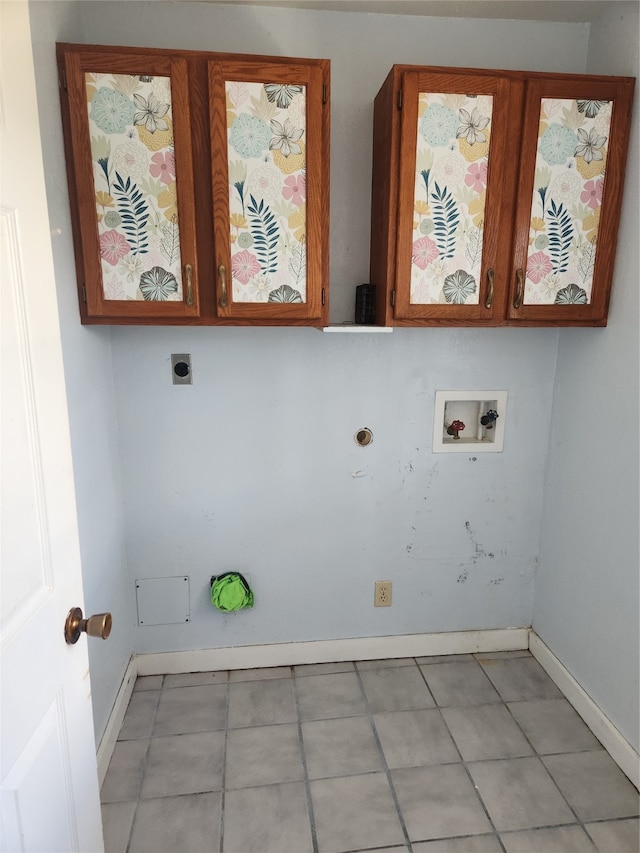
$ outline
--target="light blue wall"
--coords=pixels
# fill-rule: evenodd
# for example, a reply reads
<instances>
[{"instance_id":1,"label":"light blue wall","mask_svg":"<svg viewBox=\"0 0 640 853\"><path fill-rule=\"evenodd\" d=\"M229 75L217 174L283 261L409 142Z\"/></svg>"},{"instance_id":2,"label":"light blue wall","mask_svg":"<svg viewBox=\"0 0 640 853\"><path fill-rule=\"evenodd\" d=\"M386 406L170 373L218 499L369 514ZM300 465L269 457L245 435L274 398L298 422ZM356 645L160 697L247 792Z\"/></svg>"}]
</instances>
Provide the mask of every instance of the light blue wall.
<instances>
[{"instance_id":1,"label":"light blue wall","mask_svg":"<svg viewBox=\"0 0 640 853\"><path fill-rule=\"evenodd\" d=\"M640 666L639 605L638 490L639 455L638 420L639 349L638 176L638 90L636 97L619 246L608 328L601 330L561 330L560 335L542 533L541 561L536 586L533 627L589 694L637 750L639 737L638 678ZM601 21L593 25L587 68L592 73L638 76L638 3L614 4Z\"/></svg>"},{"instance_id":2,"label":"light blue wall","mask_svg":"<svg viewBox=\"0 0 640 853\"><path fill-rule=\"evenodd\" d=\"M451 331L402 330L389 335L334 335L310 329L125 329L114 332L114 355L128 534L128 556L134 578L191 575L193 619L189 624L137 629L136 648L144 651L530 625L534 575L538 553L543 481L557 335L553 330ZM503 454L434 454L431 449L435 389L468 387L509 390L507 430ZM224 618L207 603L208 577L231 568L248 572L256 594L256 608ZM193 354L194 386L171 386L168 357L171 350ZM372 607L375 579L393 580L394 607L382 610ZM353 435L363 425L373 429L374 441L368 448L358 448Z\"/></svg>"}]
</instances>

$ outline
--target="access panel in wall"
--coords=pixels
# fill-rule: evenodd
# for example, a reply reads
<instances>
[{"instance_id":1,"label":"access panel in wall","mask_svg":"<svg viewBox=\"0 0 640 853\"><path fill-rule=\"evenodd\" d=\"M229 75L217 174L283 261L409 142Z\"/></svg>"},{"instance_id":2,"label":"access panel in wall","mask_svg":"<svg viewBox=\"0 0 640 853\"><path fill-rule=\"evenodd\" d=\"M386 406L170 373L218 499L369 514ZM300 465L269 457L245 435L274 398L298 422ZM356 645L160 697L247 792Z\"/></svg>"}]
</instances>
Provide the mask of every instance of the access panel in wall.
<instances>
[{"instance_id":1,"label":"access panel in wall","mask_svg":"<svg viewBox=\"0 0 640 853\"><path fill-rule=\"evenodd\" d=\"M58 50L62 87L62 104L82 320L88 323L147 323L320 325L326 324L328 279L329 61L60 44Z\"/></svg>"},{"instance_id":2,"label":"access panel in wall","mask_svg":"<svg viewBox=\"0 0 640 853\"><path fill-rule=\"evenodd\" d=\"M605 325L613 270L629 129L634 79L499 71L395 66L378 94L375 106L371 281L378 285L377 322L394 325Z\"/></svg>"}]
</instances>

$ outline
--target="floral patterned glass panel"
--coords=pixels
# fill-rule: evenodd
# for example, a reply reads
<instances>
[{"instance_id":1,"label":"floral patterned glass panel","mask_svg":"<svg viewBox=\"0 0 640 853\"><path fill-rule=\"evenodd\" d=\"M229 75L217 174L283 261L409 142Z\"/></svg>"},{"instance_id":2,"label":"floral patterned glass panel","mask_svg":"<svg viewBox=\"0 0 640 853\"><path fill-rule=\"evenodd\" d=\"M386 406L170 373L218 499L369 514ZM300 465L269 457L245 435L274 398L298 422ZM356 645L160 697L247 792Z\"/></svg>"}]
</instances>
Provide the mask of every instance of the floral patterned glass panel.
<instances>
[{"instance_id":1,"label":"floral patterned glass panel","mask_svg":"<svg viewBox=\"0 0 640 853\"><path fill-rule=\"evenodd\" d=\"M532 202L524 300L528 304L586 304L590 302L597 237L606 163L612 102L596 100L542 99L533 197Z\"/></svg>"},{"instance_id":2,"label":"floral patterned glass panel","mask_svg":"<svg viewBox=\"0 0 640 853\"><path fill-rule=\"evenodd\" d=\"M230 228L233 301L256 303L265 302L302 303L306 301L306 184L305 173L306 121L305 117L306 91L303 85L236 82L226 81L230 210Z\"/></svg>"},{"instance_id":3,"label":"floral patterned glass panel","mask_svg":"<svg viewBox=\"0 0 640 853\"><path fill-rule=\"evenodd\" d=\"M170 78L159 76L135 76L86 73L86 89L104 298L110 300L181 301L182 292Z\"/></svg>"},{"instance_id":4,"label":"floral patterned glass panel","mask_svg":"<svg viewBox=\"0 0 640 853\"><path fill-rule=\"evenodd\" d=\"M411 304L478 304L488 160L493 98L487 95L420 93L417 140L410 298Z\"/></svg>"}]
</instances>

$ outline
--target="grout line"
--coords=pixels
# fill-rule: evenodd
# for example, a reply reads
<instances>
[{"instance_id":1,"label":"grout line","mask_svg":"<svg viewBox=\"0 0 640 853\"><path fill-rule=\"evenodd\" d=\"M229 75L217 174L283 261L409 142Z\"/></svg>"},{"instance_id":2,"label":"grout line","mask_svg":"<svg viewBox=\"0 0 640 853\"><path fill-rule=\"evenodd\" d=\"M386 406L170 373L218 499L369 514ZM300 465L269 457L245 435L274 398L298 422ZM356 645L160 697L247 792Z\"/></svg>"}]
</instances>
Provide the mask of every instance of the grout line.
<instances>
[{"instance_id":1,"label":"grout line","mask_svg":"<svg viewBox=\"0 0 640 853\"><path fill-rule=\"evenodd\" d=\"M391 774L391 770L388 765L374 719L374 715L370 707L367 695L365 690L361 672L356 666L356 673L366 711L366 715L373 732L376 743L380 756L384 772L389 785L401 828L403 833L408 853L413 850L412 844L400 805L399 800Z\"/></svg>"},{"instance_id":2,"label":"grout line","mask_svg":"<svg viewBox=\"0 0 640 853\"><path fill-rule=\"evenodd\" d=\"M297 677L292 666L292 682L297 721L298 734L303 771L306 800L307 804L313 850L313 853L318 853L317 831L316 826L307 761L302 728L302 722L300 714L299 701L297 686Z\"/></svg>"},{"instance_id":3,"label":"grout line","mask_svg":"<svg viewBox=\"0 0 640 853\"><path fill-rule=\"evenodd\" d=\"M575 823L565 825L573 825L578 824L586 833L586 828L569 802L553 778L550 772L542 760L542 756L535 748L524 730L520 725L518 721L512 713L508 705L507 701L503 699L500 693L501 704L506 708L509 715L516 725L518 729L522 734L527 743L532 750L533 754L529 756L522 756L506 758L483 759L483 761L499 761L514 760L517 758L536 758L560 795L562 799L566 804L575 819ZM468 762L463 759L462 763L475 789L486 811L489 819L497 834L498 833L480 795L479 791L472 778L468 764L473 764L479 762ZM496 691L498 691L498 689L482 666L481 667ZM455 744L455 741L445 719L445 724ZM534 829L549 828L553 828L550 826L548 827L538 826ZM580 752L596 751L598 750L583 750ZM503 844L499 835L498 836L501 845ZM574 754L572 753L558 753L561 754ZM523 701L534 701L532 700L520 700ZM463 754L460 753L461 759ZM492 703L495 705L498 703Z\"/></svg>"},{"instance_id":4,"label":"grout line","mask_svg":"<svg viewBox=\"0 0 640 853\"><path fill-rule=\"evenodd\" d=\"M565 823L567 822L559 824L543 825L533 827L529 827L521 829L512 829L502 831L502 836L508 837L508 836L525 832L536 832L540 830L552 830L566 828L571 828L575 827L580 828L584 831L588 839L593 845L592 851L588 853L597 853L598 849L595 844L582 825L578 823Z\"/></svg>"},{"instance_id":5,"label":"grout line","mask_svg":"<svg viewBox=\"0 0 640 853\"><path fill-rule=\"evenodd\" d=\"M439 707L436 708L442 721L460 758L460 763L464 770L471 784L490 825L503 853L506 853L506 849L503 843L493 820L476 784L472 777L467 763L464 759L456 741L452 733L446 720ZM426 679L423 673L423 677L426 684ZM495 706L496 703L491 703Z\"/></svg>"},{"instance_id":6,"label":"grout line","mask_svg":"<svg viewBox=\"0 0 640 853\"><path fill-rule=\"evenodd\" d=\"M226 684L226 707L223 741L222 770L220 800L219 844L219 853L223 853L225 816L226 786L226 776L227 754L229 723L230 699L230 679L228 676Z\"/></svg>"},{"instance_id":7,"label":"grout line","mask_svg":"<svg viewBox=\"0 0 640 853\"><path fill-rule=\"evenodd\" d=\"M575 823L565 825L579 825L588 834L585 826L553 778L550 772L542 760L542 758L548 754L542 754L537 751L524 730L509 708L507 701L503 699L496 686L493 682L483 666L478 662L482 671L499 695L499 702L489 703L483 703L483 705L468 706L456 705L437 706L447 708L458 707L460 708L495 707L500 704L503 705L521 733L532 751L532 755L528 756L516 756L499 758L479 759L476 761L468 761L464 760L446 720L442 714L441 715L458 751L464 767L473 785L476 790L490 821L499 839L498 831L495 827L470 773L469 765L483 761L508 761L523 758L537 758L539 762L573 815L575 819ZM584 749L560 753L551 753L548 755L561 755L574 754L588 752L597 752L601 750L594 750ZM500 658L501 659L518 660L525 656L518 657ZM548 827L538 826L534 829L549 828L556 825L552 825ZM568 701L562 696L557 698L560 701ZM421 668L421 672L426 683L426 677ZM522 701L538 701L536 700L519 700Z\"/></svg>"},{"instance_id":8,"label":"grout line","mask_svg":"<svg viewBox=\"0 0 640 853\"><path fill-rule=\"evenodd\" d=\"M626 815L628 816L606 818L602 818L592 819L585 822L591 824L600 824L623 821L635 821L639 819L640 815Z\"/></svg>"},{"instance_id":9,"label":"grout line","mask_svg":"<svg viewBox=\"0 0 640 853\"><path fill-rule=\"evenodd\" d=\"M439 708L439 705L434 694L429 685L425 674L422 668L423 665L418 665L418 671L427 689L429 695L433 703L433 708Z\"/></svg>"},{"instance_id":10,"label":"grout line","mask_svg":"<svg viewBox=\"0 0 640 853\"><path fill-rule=\"evenodd\" d=\"M145 752L143 770L139 788L135 800L135 809L125 849L128 853L131 843L138 812L138 808L140 803L142 790L146 776L149 754L153 736L154 729L164 682L164 675L162 680L156 701L151 724L147 747Z\"/></svg>"},{"instance_id":11,"label":"grout line","mask_svg":"<svg viewBox=\"0 0 640 853\"><path fill-rule=\"evenodd\" d=\"M569 809L574 816L576 821L582 828L586 832L583 824L577 813L573 808L546 766L542 760L542 756L535 748L525 731L511 711L506 701L503 704L511 718L514 722L533 751L535 756L547 775L551 780L554 786ZM571 753L563 753L566 754L573 754Z\"/></svg>"},{"instance_id":12,"label":"grout line","mask_svg":"<svg viewBox=\"0 0 640 853\"><path fill-rule=\"evenodd\" d=\"M487 807L473 778L456 740L441 710L442 707L455 707L451 705L442 706L437 703L435 695L431 690L425 673L421 666L417 666L423 679L432 696L439 715L460 758L460 762L468 778L472 785L477 797L490 825L503 853L507 853L504 845ZM496 692L498 698L496 702L488 702L483 706L475 706L471 705L467 706L458 705L457 707L496 707L501 704L504 705L503 699L498 692L495 686L484 670L480 662L474 658L474 661L489 683Z\"/></svg>"}]
</instances>

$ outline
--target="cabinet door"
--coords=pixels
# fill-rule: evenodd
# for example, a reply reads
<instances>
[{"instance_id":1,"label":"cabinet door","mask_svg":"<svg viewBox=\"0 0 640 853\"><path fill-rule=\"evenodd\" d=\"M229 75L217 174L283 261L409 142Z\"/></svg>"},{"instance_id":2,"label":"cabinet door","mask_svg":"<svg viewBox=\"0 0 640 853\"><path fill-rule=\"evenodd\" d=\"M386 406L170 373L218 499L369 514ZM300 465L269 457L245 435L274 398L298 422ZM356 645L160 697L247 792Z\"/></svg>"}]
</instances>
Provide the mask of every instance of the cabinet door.
<instances>
[{"instance_id":1,"label":"cabinet door","mask_svg":"<svg viewBox=\"0 0 640 853\"><path fill-rule=\"evenodd\" d=\"M217 317L248 323L325 324L327 312L325 291L328 281L328 104L324 103L328 81L328 62L321 60L307 62L288 60L269 62L227 58L209 61L210 108Z\"/></svg>"},{"instance_id":2,"label":"cabinet door","mask_svg":"<svg viewBox=\"0 0 640 853\"><path fill-rule=\"evenodd\" d=\"M527 83L517 204L515 239L508 313L510 319L538 325L602 325L606 323L620 213L633 87L633 79L587 77L570 79L538 77Z\"/></svg>"},{"instance_id":3,"label":"cabinet door","mask_svg":"<svg viewBox=\"0 0 640 853\"><path fill-rule=\"evenodd\" d=\"M457 324L479 323L494 324L504 317L509 253L503 250L510 240L518 143L517 134L508 134L511 100L519 96L507 78L469 73L443 72L407 72L402 77L402 106L399 172L394 321L410 324L446 323Z\"/></svg>"},{"instance_id":4,"label":"cabinet door","mask_svg":"<svg viewBox=\"0 0 640 853\"><path fill-rule=\"evenodd\" d=\"M88 322L155 322L197 318L199 307L187 62L183 59L132 51L121 52L107 48L82 48L59 45L59 54L66 79L67 99L63 98L63 115L67 140L68 171L83 321Z\"/></svg>"}]
</instances>

